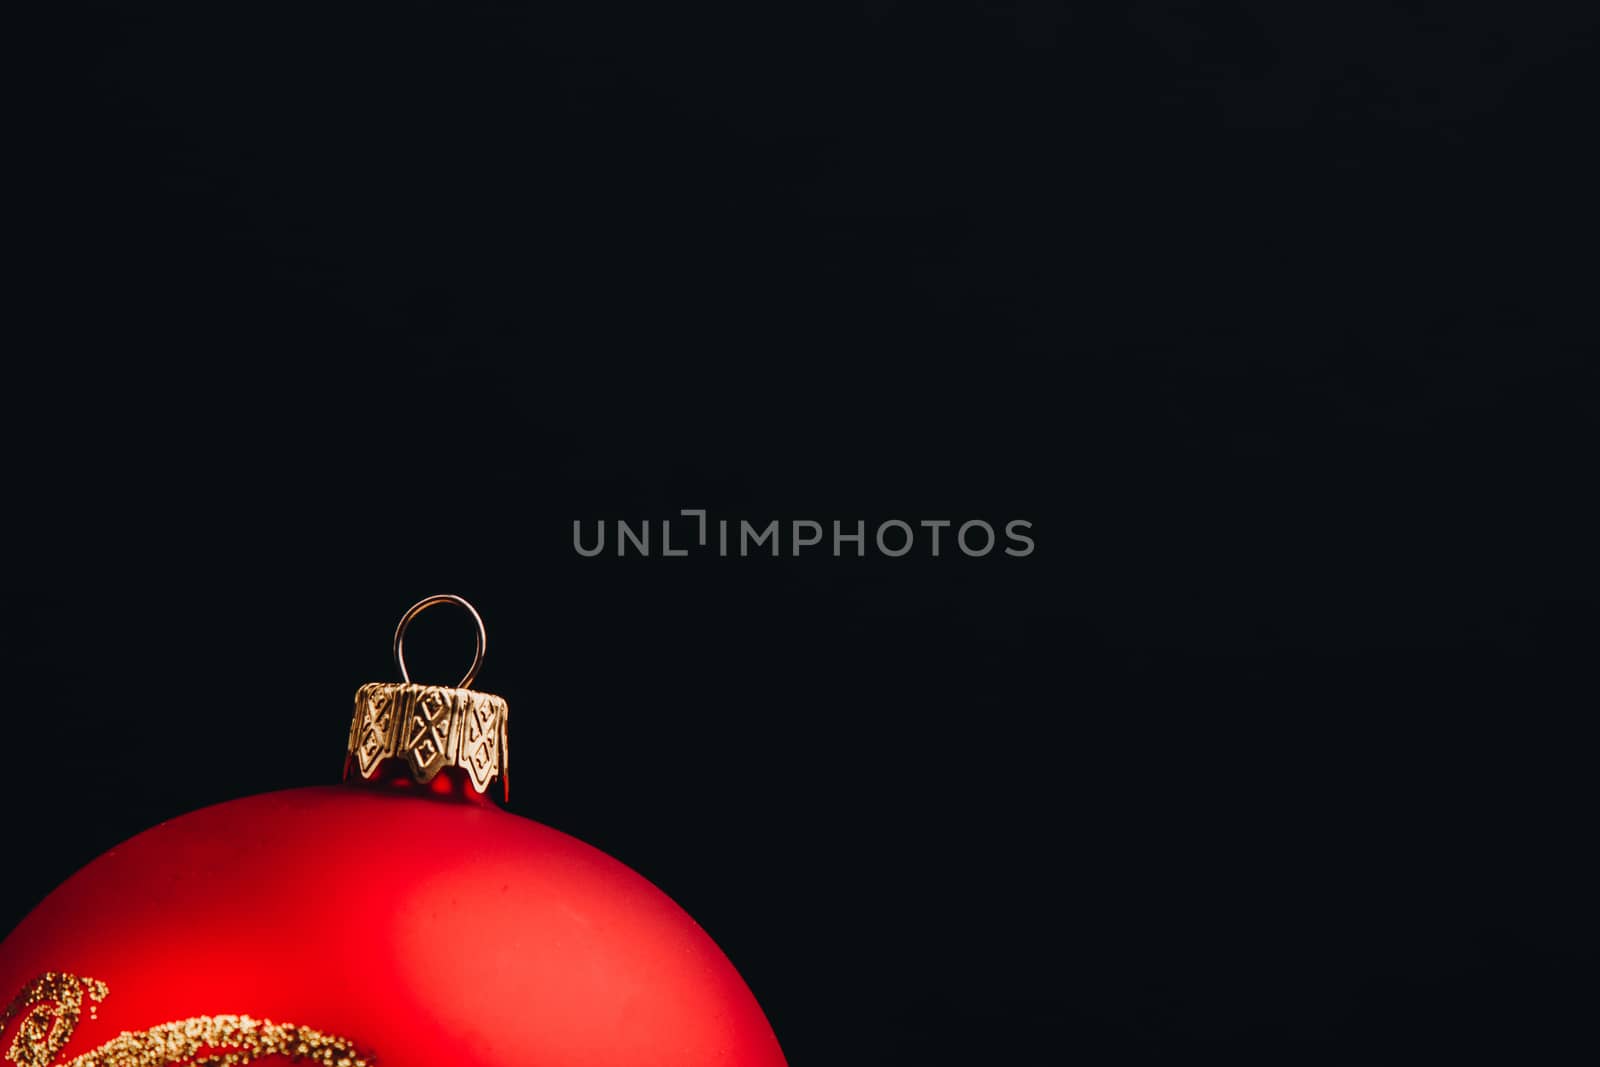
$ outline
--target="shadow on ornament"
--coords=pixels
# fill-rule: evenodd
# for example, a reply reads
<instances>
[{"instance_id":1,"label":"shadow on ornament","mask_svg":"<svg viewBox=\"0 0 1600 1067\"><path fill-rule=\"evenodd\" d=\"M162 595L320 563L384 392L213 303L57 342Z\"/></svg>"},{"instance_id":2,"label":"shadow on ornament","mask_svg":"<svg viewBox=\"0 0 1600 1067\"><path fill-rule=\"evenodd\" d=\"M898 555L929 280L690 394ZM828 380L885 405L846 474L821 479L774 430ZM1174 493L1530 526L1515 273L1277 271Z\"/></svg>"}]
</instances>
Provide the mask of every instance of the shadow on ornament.
<instances>
[{"instance_id":1,"label":"shadow on ornament","mask_svg":"<svg viewBox=\"0 0 1600 1067\"><path fill-rule=\"evenodd\" d=\"M236 1067L272 1055L334 1067L372 1067L373 1060L359 1052L351 1041L313 1029L237 1015L198 1016L163 1024L140 1032L124 1032L99 1047L68 1060L58 1061L75 1031L87 998L91 1016L111 992L104 981L50 971L27 983L0 1013L0 1036L20 1017L22 1021L5 1057L20 1067Z\"/></svg>"}]
</instances>

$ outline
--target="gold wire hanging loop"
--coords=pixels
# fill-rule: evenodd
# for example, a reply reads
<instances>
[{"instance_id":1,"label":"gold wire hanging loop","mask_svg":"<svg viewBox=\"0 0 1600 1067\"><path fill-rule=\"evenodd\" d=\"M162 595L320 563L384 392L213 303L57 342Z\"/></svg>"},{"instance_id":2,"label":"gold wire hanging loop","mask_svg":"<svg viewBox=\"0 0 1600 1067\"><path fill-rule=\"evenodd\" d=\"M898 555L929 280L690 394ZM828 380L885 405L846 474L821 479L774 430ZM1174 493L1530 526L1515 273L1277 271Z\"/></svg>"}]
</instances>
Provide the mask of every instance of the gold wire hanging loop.
<instances>
[{"instance_id":1,"label":"gold wire hanging loop","mask_svg":"<svg viewBox=\"0 0 1600 1067\"><path fill-rule=\"evenodd\" d=\"M410 679L403 653L403 641L406 630L415 617L428 608L441 603L453 603L463 608L471 615L476 627L476 647L474 659L469 670L456 688L468 689L477 676L485 658L487 641L485 626L477 610L464 598L451 594L440 594L427 597L413 605L400 620L394 636L394 657L404 682L409 683Z\"/></svg>"}]
</instances>

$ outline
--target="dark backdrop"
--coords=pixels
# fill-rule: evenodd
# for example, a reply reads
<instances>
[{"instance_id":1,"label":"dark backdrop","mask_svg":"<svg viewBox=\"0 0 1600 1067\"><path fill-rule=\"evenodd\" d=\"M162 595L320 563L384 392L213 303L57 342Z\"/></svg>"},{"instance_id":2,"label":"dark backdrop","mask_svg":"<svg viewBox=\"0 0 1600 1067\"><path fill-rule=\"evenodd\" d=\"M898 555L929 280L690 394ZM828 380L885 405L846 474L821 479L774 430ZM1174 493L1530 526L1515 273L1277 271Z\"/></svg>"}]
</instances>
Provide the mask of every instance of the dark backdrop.
<instances>
[{"instance_id":1,"label":"dark backdrop","mask_svg":"<svg viewBox=\"0 0 1600 1067\"><path fill-rule=\"evenodd\" d=\"M1594 7L1417 3L873 3L850 6L389 4L298 13L224 5L74 12L18 42L40 64L18 101L22 284L6 390L6 841L0 927L94 854L162 818L240 794L334 780L356 685L394 677L387 644L396 617L424 593L459 591L480 605L492 638L481 686L509 698L517 724L515 811L577 835L633 865L695 914L745 974L794 1064L1572 1063L1595 1054L1594 499ZM572 521L664 519L698 506L730 520L1030 520L1032 557L579 558ZM443 610L414 629L416 674L451 682L471 645Z\"/></svg>"}]
</instances>

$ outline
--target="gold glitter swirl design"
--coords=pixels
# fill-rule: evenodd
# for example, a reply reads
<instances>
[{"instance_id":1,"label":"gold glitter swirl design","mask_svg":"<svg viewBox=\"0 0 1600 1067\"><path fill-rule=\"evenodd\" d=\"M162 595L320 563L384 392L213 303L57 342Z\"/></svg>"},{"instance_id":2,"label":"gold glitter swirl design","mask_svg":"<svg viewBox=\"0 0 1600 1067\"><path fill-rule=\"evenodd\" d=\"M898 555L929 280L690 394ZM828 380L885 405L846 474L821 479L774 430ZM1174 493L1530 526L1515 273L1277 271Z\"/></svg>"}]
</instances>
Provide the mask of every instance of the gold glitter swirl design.
<instances>
[{"instance_id":1,"label":"gold glitter swirl design","mask_svg":"<svg viewBox=\"0 0 1600 1067\"><path fill-rule=\"evenodd\" d=\"M473 690L406 683L368 683L357 691L347 747L346 776L352 763L363 777L371 777L383 759L404 759L415 781L427 784L445 767L463 768L476 791L482 794L497 776L505 786L508 775L507 704L502 698Z\"/></svg>"},{"instance_id":2,"label":"gold glitter swirl design","mask_svg":"<svg viewBox=\"0 0 1600 1067\"><path fill-rule=\"evenodd\" d=\"M108 995L109 991L105 983L92 979L80 979L73 975L55 972L46 972L25 985L0 1014L0 1035L9 1026L13 1018L21 1014L24 1019L6 1057L20 1067L48 1067L68 1041L80 1018L86 993L91 1002L90 1011Z\"/></svg>"},{"instance_id":3,"label":"gold glitter swirl design","mask_svg":"<svg viewBox=\"0 0 1600 1067\"><path fill-rule=\"evenodd\" d=\"M374 1067L374 1059L361 1053L351 1041L310 1028L235 1015L199 1016L160 1025L141 1032L124 1032L99 1047L66 1061L56 1061L81 1019L84 999L90 1000L90 1012L110 994L105 982L49 971L26 985L0 1013L0 1034L20 1015L23 1021L5 1057L20 1067L240 1067L265 1056L280 1056L325 1067Z\"/></svg>"}]
</instances>

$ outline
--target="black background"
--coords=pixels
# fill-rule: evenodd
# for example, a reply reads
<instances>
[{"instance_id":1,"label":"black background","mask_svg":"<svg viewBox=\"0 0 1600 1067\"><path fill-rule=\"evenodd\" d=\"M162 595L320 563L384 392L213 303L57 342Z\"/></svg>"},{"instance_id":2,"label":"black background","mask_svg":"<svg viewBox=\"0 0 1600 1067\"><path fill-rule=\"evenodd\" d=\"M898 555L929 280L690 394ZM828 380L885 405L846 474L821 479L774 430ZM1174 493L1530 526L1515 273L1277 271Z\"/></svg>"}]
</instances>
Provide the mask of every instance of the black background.
<instances>
[{"instance_id":1,"label":"black background","mask_svg":"<svg viewBox=\"0 0 1600 1067\"><path fill-rule=\"evenodd\" d=\"M335 779L355 686L392 677L389 632L413 599L448 590L477 602L491 631L482 688L507 696L518 724L514 808L613 853L668 891L715 936L751 984L793 1063L1574 1063L1596 1055L1594 450L1595 316L1594 8L1450 3L876 3L850 6L407 4L79 11L18 43L42 62L20 98L21 317L7 377L6 842L0 926L101 850L161 819L238 795ZM572 522L662 520L696 506L730 520L1030 520L1032 557L579 558ZM453 682L471 638L444 609L415 624L414 674Z\"/></svg>"}]
</instances>

